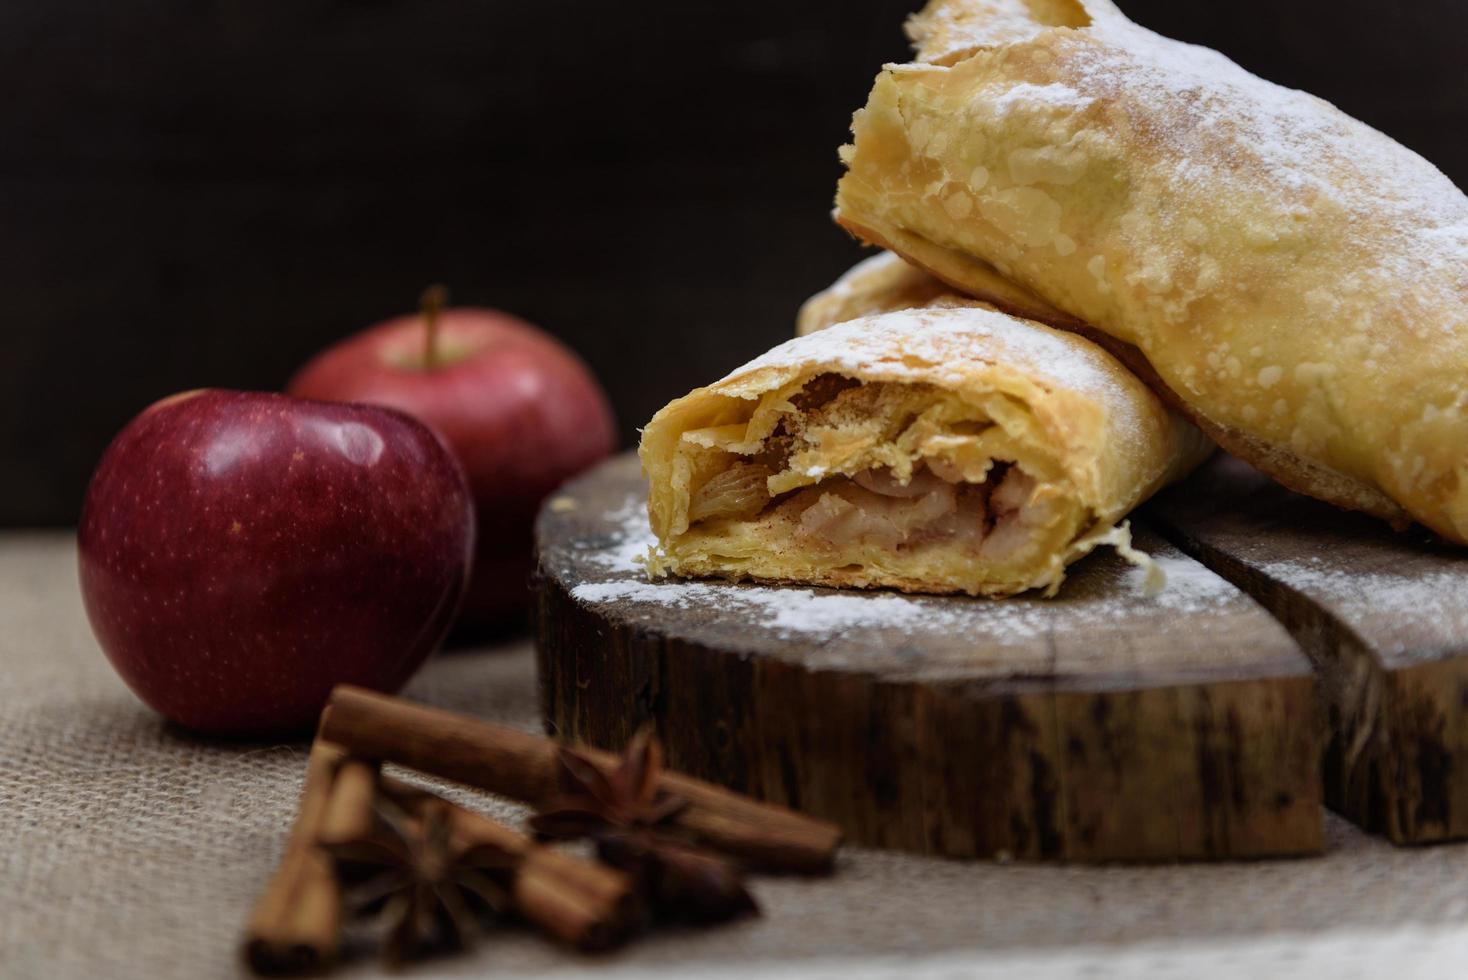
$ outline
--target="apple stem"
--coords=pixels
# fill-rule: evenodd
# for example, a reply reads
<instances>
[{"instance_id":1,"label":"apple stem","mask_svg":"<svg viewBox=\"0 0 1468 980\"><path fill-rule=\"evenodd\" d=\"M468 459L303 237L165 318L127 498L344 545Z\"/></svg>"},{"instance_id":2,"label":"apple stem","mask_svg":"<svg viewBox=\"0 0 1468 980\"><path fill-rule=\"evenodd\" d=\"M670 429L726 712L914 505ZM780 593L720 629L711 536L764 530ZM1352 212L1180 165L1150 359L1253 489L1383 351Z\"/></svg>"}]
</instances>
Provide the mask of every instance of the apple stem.
<instances>
[{"instance_id":1,"label":"apple stem","mask_svg":"<svg viewBox=\"0 0 1468 980\"><path fill-rule=\"evenodd\" d=\"M424 369L430 371L435 369L439 362L438 335L440 314L448 304L448 292L446 287L439 283L428 287L420 297L420 308L425 328Z\"/></svg>"}]
</instances>

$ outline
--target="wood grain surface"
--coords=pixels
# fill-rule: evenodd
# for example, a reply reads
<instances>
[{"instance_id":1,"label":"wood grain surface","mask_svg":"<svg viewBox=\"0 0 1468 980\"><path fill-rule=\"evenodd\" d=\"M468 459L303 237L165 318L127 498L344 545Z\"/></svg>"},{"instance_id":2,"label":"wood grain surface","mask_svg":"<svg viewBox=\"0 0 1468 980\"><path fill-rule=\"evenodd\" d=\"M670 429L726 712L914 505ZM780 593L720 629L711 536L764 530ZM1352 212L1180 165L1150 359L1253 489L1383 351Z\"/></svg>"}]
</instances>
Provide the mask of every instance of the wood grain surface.
<instances>
[{"instance_id":1,"label":"wood grain surface","mask_svg":"<svg viewBox=\"0 0 1468 980\"><path fill-rule=\"evenodd\" d=\"M1140 573L1107 553L1081 563L1059 599L975 600L709 582L650 582L632 559L649 542L637 461L622 456L572 484L544 510L539 521L538 646L544 713L552 731L612 748L623 743L643 720L655 720L674 767L839 822L855 842L927 853L1086 861L1246 857L1314 852L1322 846L1320 757L1324 736L1310 664L1287 634L1259 605L1159 539L1143 534L1138 542L1163 562L1173 586L1154 599L1141 595Z\"/></svg>"},{"instance_id":2,"label":"wood grain surface","mask_svg":"<svg viewBox=\"0 0 1468 980\"><path fill-rule=\"evenodd\" d=\"M1399 843L1422 843L1468 837L1468 608L1468 553L1419 529L1397 533L1380 522L1291 493L1240 462L1221 456L1186 484L1166 492L1148 506L1147 515L1175 543L1250 593L1284 624L1316 665L1333 735L1324 761L1327 802L1352 820Z\"/></svg>"}]
</instances>

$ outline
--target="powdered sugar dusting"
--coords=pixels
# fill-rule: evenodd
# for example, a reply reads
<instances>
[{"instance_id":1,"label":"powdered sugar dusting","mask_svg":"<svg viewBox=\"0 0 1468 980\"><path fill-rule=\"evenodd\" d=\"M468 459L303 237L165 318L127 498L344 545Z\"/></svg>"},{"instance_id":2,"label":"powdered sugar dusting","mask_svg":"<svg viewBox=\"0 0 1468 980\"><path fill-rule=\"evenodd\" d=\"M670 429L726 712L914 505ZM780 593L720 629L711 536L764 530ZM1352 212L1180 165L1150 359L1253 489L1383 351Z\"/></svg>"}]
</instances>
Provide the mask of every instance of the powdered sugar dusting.
<instances>
[{"instance_id":1,"label":"powdered sugar dusting","mask_svg":"<svg viewBox=\"0 0 1468 980\"><path fill-rule=\"evenodd\" d=\"M609 571L618 572L640 571L643 567L642 560L656 544L656 537L650 527L645 499L640 496L630 497L619 507L607 515L608 520L614 522L617 531L612 542L589 549L582 556L585 560Z\"/></svg>"},{"instance_id":2,"label":"powdered sugar dusting","mask_svg":"<svg viewBox=\"0 0 1468 980\"><path fill-rule=\"evenodd\" d=\"M920 45L919 58L931 72L952 70L985 49L1032 47L1048 67L1042 78L1004 83L981 94L999 119L1018 108L1038 114L1060 107L1078 112L1093 104L1105 107L1108 126L1162 158L1154 171L1166 174L1166 188L1134 187L1134 197L1162 196L1148 205L1155 210L1186 209L1189 193L1250 202L1253 213L1269 215L1274 224L1260 229L1262 235L1290 236L1289 215L1304 224L1319 215L1323 229L1350 228L1349 236L1320 254L1348 249L1360 282L1341 285L1361 297L1409 295L1446 332L1468 329L1463 307L1468 291L1468 198L1441 171L1409 149L1312 95L1275 84L1250 73L1217 51L1167 38L1132 22L1108 0L1080 0L1090 24L1073 29L1050 26L1033 5L1009 0L933 0L908 28ZM1129 245L1138 254L1161 244L1154 229Z\"/></svg>"},{"instance_id":3,"label":"powdered sugar dusting","mask_svg":"<svg viewBox=\"0 0 1468 980\"><path fill-rule=\"evenodd\" d=\"M1426 572L1416 570L1405 572L1363 572L1330 565L1326 560L1317 557L1260 563L1259 569L1269 576L1295 588L1332 601L1370 604L1374 609L1388 613L1398 612L1431 614L1435 610L1466 606L1462 589L1468 584L1468 570L1448 569Z\"/></svg>"},{"instance_id":4,"label":"powdered sugar dusting","mask_svg":"<svg viewBox=\"0 0 1468 980\"><path fill-rule=\"evenodd\" d=\"M626 581L581 584L571 591L575 598L593 603L620 600L678 608L711 606L726 610L733 610L781 636L841 633L855 629L878 627L905 628L933 620L932 601L882 593L818 593L811 589L739 585L727 583L671 580L662 582Z\"/></svg>"},{"instance_id":5,"label":"powdered sugar dusting","mask_svg":"<svg viewBox=\"0 0 1468 980\"><path fill-rule=\"evenodd\" d=\"M1365 634L1369 644L1385 655L1432 649L1444 650L1461 647L1468 632L1468 570L1458 567L1426 570L1407 562L1398 570L1364 571L1333 565L1321 557L1260 562L1258 568L1264 574L1325 607L1348 626Z\"/></svg>"},{"instance_id":6,"label":"powdered sugar dusting","mask_svg":"<svg viewBox=\"0 0 1468 980\"><path fill-rule=\"evenodd\" d=\"M1037 106L1048 106L1061 109L1080 110L1092 105L1093 99L1082 95L1073 88L1057 83L1042 85L1019 83L1007 89L989 101L990 108L1000 117L1017 108L1032 109Z\"/></svg>"},{"instance_id":7,"label":"powdered sugar dusting","mask_svg":"<svg viewBox=\"0 0 1468 980\"><path fill-rule=\"evenodd\" d=\"M1166 149L1173 185L1225 196L1234 188L1247 199L1265 198L1276 213L1350 215L1352 254L1360 257L1357 275L1372 283L1367 292L1438 289L1424 304L1445 328L1462 329L1466 321L1458 310L1468 289L1468 198L1432 164L1400 144L1309 93L1286 88L1253 75L1217 51L1169 39L1121 18L1107 18L1064 42L1061 75L1083 95L1116 106L1129 106L1143 122L1137 136Z\"/></svg>"},{"instance_id":8,"label":"powdered sugar dusting","mask_svg":"<svg viewBox=\"0 0 1468 980\"><path fill-rule=\"evenodd\" d=\"M649 582L639 561L654 541L640 496L634 495L608 515L616 530L576 556L606 574L573 587L573 597L587 603L627 602L647 610L703 608L718 610L752 631L782 639L831 637L871 630L936 630L981 638L993 645L1030 643L1057 631L1102 628L1126 629L1140 618L1177 617L1213 613L1230 603L1250 604L1232 586L1202 566L1163 547L1154 557L1168 578L1166 589L1151 599L1143 595L1145 572L1109 556L1094 560L1052 601L1031 596L1000 600L913 596L877 591L861 592L672 579Z\"/></svg>"},{"instance_id":9,"label":"powdered sugar dusting","mask_svg":"<svg viewBox=\"0 0 1468 980\"><path fill-rule=\"evenodd\" d=\"M1157 554L1152 557L1166 576L1166 588L1152 600L1154 607L1181 614L1201 613L1218 608L1221 604L1240 598L1237 590L1225 580L1196 561L1179 555ZM1127 572L1139 589L1147 571L1142 568L1132 567Z\"/></svg>"},{"instance_id":10,"label":"powdered sugar dusting","mask_svg":"<svg viewBox=\"0 0 1468 980\"><path fill-rule=\"evenodd\" d=\"M1311 94L1277 85L1250 73L1217 51L1162 36L1131 21L1108 0L1081 0L1091 24L1073 30L1057 29L1038 19L1032 6L1007 0L935 0L915 19L916 37L933 36L920 53L920 60L949 65L984 48L1024 43L1048 34L1066 62L1058 80L1045 85L1019 81L988 98L1000 116L1016 106L1083 108L1093 102L1139 107L1148 119L1144 135L1172 146L1181 181L1195 180L1219 193L1221 182L1236 181L1255 194L1269 187L1305 204L1325 198L1390 232L1406 252L1385 251L1374 257L1400 272L1420 272L1423 263L1456 272L1468 258L1468 201L1452 181L1418 155Z\"/></svg>"}]
</instances>

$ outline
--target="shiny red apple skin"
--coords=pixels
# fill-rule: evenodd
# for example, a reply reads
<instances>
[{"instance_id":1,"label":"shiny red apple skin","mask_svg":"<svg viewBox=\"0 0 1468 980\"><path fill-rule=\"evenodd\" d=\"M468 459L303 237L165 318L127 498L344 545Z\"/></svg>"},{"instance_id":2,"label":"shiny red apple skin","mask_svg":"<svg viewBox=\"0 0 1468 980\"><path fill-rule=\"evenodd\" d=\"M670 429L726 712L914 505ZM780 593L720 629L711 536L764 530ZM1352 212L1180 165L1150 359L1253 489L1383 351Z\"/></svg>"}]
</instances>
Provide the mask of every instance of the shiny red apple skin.
<instances>
[{"instance_id":1,"label":"shiny red apple skin","mask_svg":"<svg viewBox=\"0 0 1468 980\"><path fill-rule=\"evenodd\" d=\"M314 402L268 393L204 390L163 399L130 422L105 451L87 492L78 530L80 589L94 632L115 669L142 700L172 721L201 733L230 736L263 736L310 731L334 684L351 683L391 692L400 688L449 630L467 582L474 532L472 506L462 471L435 433L409 416L381 408Z\"/></svg>"},{"instance_id":2,"label":"shiny red apple skin","mask_svg":"<svg viewBox=\"0 0 1468 980\"><path fill-rule=\"evenodd\" d=\"M385 405L408 412L433 426L449 443L465 468L478 514L479 546L461 623L471 629L497 629L522 619L528 604L535 515L542 501L563 482L611 454L616 442L614 419L605 395L591 372L574 353L544 332L508 314L489 309L458 307L440 313L438 343L442 357L436 366L424 368L425 324L422 315L404 316L381 323L328 348L303 367L286 388L289 393L303 397Z\"/></svg>"}]
</instances>

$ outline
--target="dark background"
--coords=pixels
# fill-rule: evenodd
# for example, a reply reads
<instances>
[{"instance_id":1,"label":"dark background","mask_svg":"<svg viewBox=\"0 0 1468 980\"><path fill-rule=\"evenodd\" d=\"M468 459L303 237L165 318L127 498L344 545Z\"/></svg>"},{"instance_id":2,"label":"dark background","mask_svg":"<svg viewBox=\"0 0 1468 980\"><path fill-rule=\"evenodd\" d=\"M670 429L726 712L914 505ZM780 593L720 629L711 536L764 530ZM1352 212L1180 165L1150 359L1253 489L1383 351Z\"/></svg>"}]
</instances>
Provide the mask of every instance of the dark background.
<instances>
[{"instance_id":1,"label":"dark background","mask_svg":"<svg viewBox=\"0 0 1468 980\"><path fill-rule=\"evenodd\" d=\"M811 0L618 4L592 0L516 4L488 0L5 0L0 10L0 307L7 318L0 363L0 525L72 523L90 471L107 441L129 417L158 397L195 386L278 388L310 353L369 322L410 309L428 281L449 282L457 302L500 306L537 322L576 348L603 378L620 416L624 441L664 400L716 377L788 335L797 304L861 254L828 220L839 145L881 62L906 57L900 21L921 0ZM1468 180L1468 4L1461 0L1232 0L1228 3L1121 0L1133 18L1164 33L1215 46L1269 79L1315 91L1432 159L1462 187Z\"/></svg>"}]
</instances>

